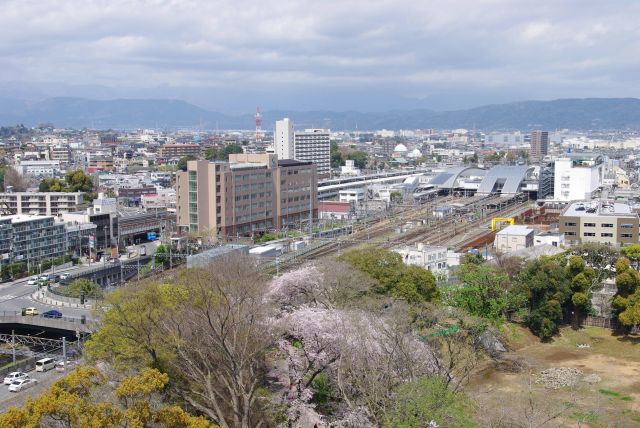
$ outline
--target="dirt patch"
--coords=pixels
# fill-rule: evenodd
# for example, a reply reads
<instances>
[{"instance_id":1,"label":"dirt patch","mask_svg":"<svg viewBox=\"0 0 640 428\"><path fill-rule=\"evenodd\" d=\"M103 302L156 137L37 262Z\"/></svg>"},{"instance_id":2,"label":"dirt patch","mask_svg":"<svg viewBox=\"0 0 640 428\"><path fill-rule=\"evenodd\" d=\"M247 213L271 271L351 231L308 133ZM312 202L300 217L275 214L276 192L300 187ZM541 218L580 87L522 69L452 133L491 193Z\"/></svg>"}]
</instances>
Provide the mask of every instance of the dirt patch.
<instances>
[{"instance_id":1,"label":"dirt patch","mask_svg":"<svg viewBox=\"0 0 640 428\"><path fill-rule=\"evenodd\" d=\"M544 361L550 364L559 363L563 363L569 361L574 361L579 360L587 356L583 353L582 354L575 352L561 350L557 350L559 351L555 351L547 353L542 357Z\"/></svg>"},{"instance_id":2,"label":"dirt patch","mask_svg":"<svg viewBox=\"0 0 640 428\"><path fill-rule=\"evenodd\" d=\"M512 351L506 354L506 361L485 364L472 379L467 389L486 415L488 426L498 419L521 413L532 400L536 403L536 418L544 419L545 414L560 412L561 416L542 426L549 427L579 427L640 426L640 349L635 340L622 340L605 329L590 328L576 331L567 328L551 343L532 342L527 329L506 334ZM544 370L559 367L572 368L580 371L583 375L575 385L549 390L534 382L537 376ZM616 395L602 394L602 390L613 391ZM590 346L578 348L582 343ZM501 415L491 413L501 411Z\"/></svg>"}]
</instances>

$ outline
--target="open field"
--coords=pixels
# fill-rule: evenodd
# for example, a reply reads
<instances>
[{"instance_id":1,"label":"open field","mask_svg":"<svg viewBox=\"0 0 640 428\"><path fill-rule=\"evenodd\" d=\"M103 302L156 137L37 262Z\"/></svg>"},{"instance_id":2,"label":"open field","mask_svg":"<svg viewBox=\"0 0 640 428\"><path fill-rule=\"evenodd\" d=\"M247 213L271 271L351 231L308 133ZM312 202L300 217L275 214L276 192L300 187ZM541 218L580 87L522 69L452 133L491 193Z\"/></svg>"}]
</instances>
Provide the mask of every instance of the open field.
<instances>
[{"instance_id":1,"label":"open field","mask_svg":"<svg viewBox=\"0 0 640 428\"><path fill-rule=\"evenodd\" d=\"M610 330L592 327L576 331L569 328L563 329L560 336L550 343L540 343L529 331L518 326L506 326L512 352L508 353L506 361L498 365L487 362L471 381L468 390L477 403L485 426L490 426L498 420L509 426L509 421L533 427L640 427L640 337L613 336ZM550 389L536 382L541 371L550 368L571 368L580 370L573 386L565 386L558 389Z\"/></svg>"}]
</instances>

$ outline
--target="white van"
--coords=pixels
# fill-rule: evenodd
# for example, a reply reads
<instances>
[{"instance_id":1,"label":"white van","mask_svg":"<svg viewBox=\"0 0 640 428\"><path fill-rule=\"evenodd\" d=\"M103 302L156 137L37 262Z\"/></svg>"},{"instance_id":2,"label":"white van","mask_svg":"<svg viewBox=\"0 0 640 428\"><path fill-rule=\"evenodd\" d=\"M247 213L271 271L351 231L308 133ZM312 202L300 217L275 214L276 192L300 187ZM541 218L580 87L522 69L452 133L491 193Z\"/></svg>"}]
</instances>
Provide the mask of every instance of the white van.
<instances>
[{"instance_id":1,"label":"white van","mask_svg":"<svg viewBox=\"0 0 640 428\"><path fill-rule=\"evenodd\" d=\"M46 358L39 360L36 362L36 366L35 370L38 372L44 372L54 368L55 366L55 360L51 358Z\"/></svg>"}]
</instances>

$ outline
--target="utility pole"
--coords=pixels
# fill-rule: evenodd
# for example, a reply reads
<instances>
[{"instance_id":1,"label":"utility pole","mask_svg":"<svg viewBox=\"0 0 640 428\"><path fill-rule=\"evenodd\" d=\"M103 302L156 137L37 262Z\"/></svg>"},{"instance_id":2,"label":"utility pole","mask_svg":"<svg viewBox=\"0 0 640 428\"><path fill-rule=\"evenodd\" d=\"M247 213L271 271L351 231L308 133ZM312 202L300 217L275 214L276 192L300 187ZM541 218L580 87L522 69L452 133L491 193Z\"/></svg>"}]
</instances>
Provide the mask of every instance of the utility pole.
<instances>
[{"instance_id":1,"label":"utility pole","mask_svg":"<svg viewBox=\"0 0 640 428\"><path fill-rule=\"evenodd\" d=\"M63 371L66 371L67 360L66 345L66 338L64 335L62 338L63 362Z\"/></svg>"},{"instance_id":2,"label":"utility pole","mask_svg":"<svg viewBox=\"0 0 640 428\"><path fill-rule=\"evenodd\" d=\"M12 358L14 366L16 362L16 358L15 339L15 332L16 331L12 330Z\"/></svg>"}]
</instances>

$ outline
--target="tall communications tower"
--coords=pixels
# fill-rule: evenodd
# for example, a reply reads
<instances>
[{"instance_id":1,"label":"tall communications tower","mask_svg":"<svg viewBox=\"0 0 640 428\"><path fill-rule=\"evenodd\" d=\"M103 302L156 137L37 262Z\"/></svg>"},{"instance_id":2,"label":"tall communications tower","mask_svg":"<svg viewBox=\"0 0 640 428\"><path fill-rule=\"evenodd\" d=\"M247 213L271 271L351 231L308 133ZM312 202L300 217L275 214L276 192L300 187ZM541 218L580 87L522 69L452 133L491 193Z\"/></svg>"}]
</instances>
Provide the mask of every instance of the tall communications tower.
<instances>
[{"instance_id":1,"label":"tall communications tower","mask_svg":"<svg viewBox=\"0 0 640 428\"><path fill-rule=\"evenodd\" d=\"M256 109L255 120L255 141L257 142L261 142L262 140L262 134L261 130L262 122L262 117L261 110L259 106L258 105Z\"/></svg>"}]
</instances>

